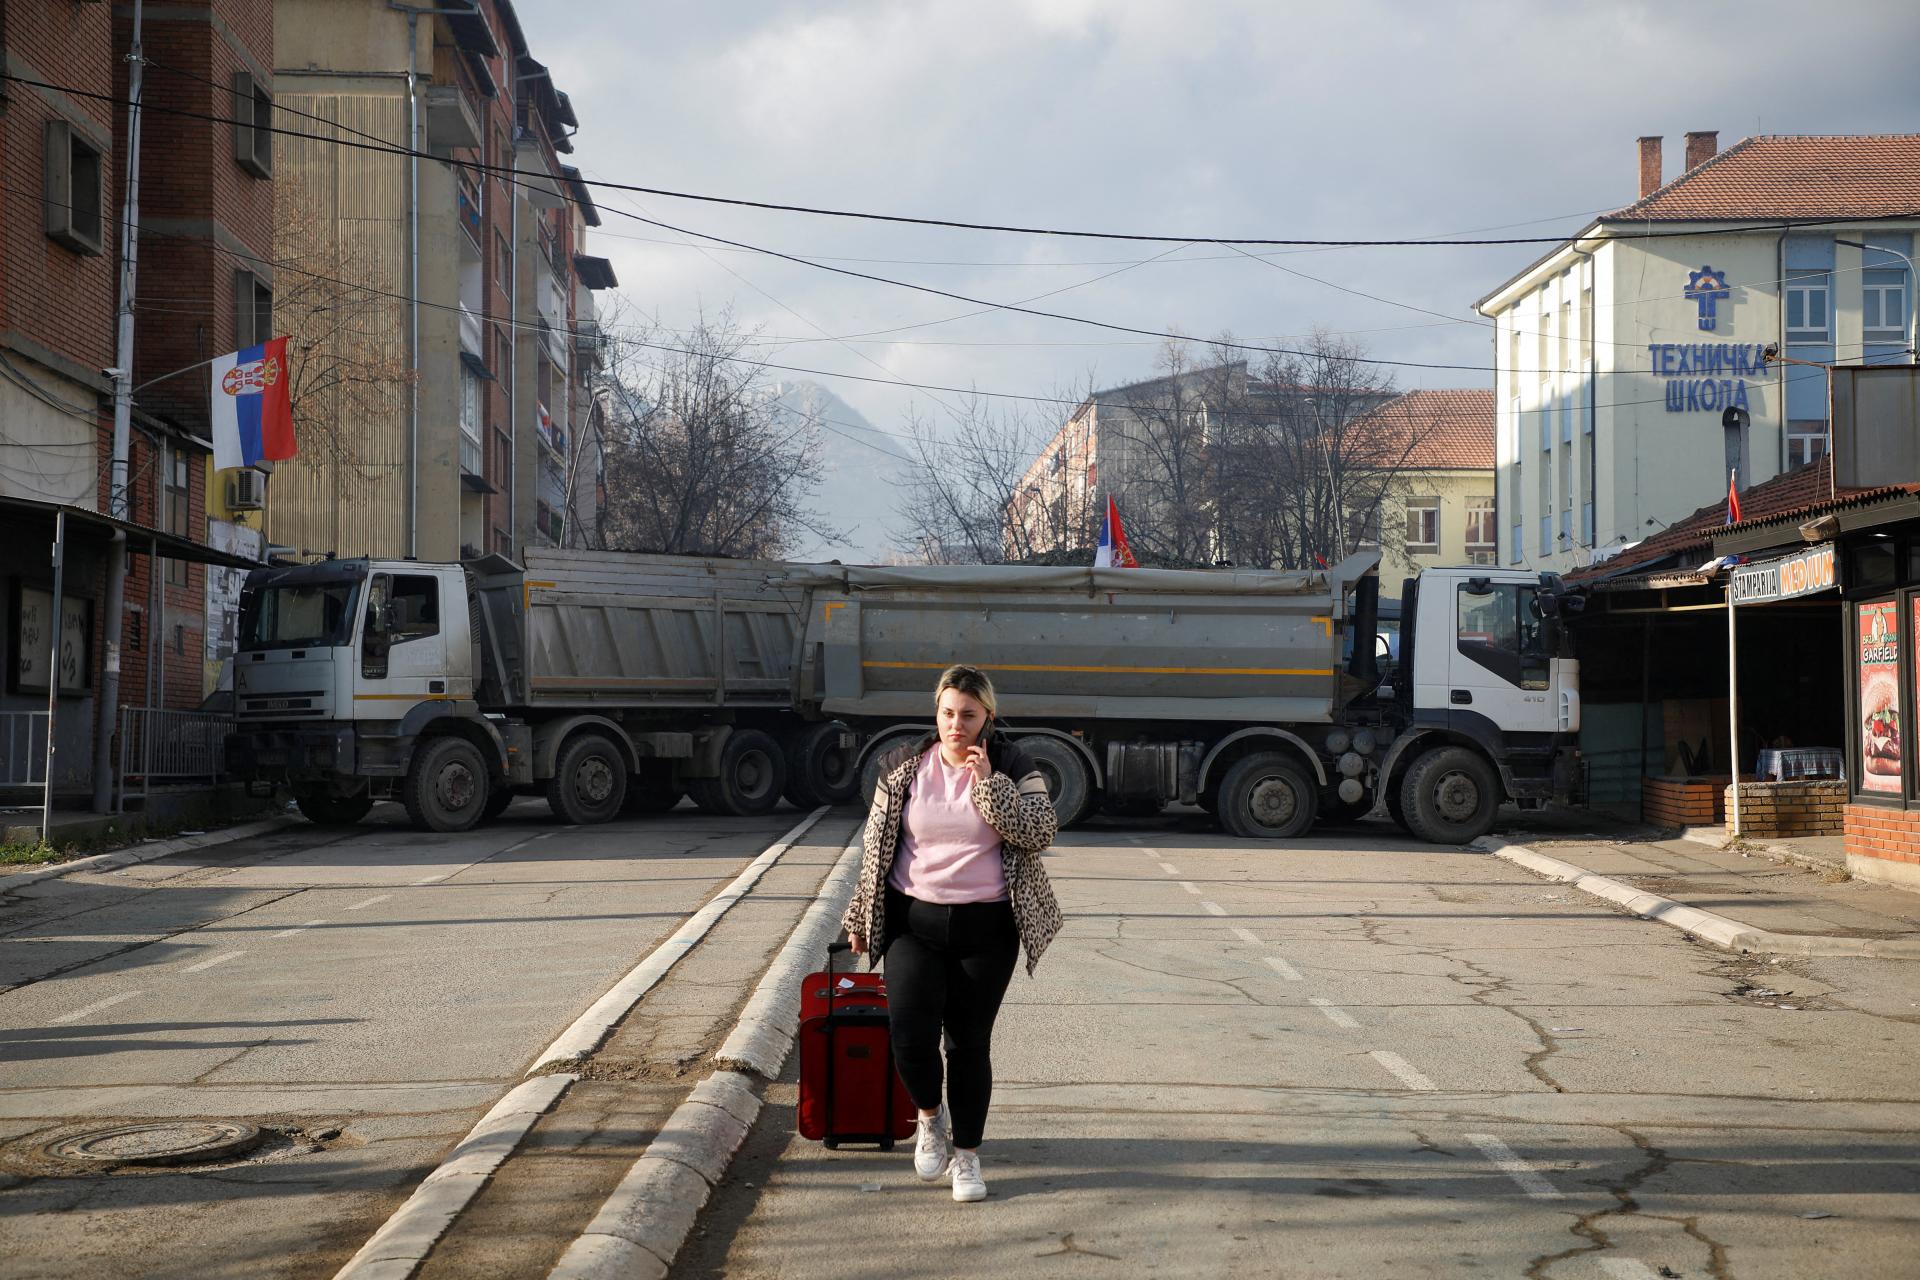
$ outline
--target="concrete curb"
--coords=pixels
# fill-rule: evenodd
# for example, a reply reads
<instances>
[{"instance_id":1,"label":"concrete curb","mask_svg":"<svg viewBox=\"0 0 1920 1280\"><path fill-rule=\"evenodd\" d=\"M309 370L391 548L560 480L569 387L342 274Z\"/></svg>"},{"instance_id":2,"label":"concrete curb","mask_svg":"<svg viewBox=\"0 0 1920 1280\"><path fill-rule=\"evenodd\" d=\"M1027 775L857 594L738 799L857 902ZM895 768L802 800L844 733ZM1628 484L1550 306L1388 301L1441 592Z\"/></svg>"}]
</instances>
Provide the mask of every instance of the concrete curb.
<instances>
[{"instance_id":1,"label":"concrete curb","mask_svg":"<svg viewBox=\"0 0 1920 1280\"><path fill-rule=\"evenodd\" d=\"M532 1076L584 1061L649 990L660 982L731 907L752 890L760 878L830 810L822 805L760 854L727 887L697 910L671 937L657 947L605 993L535 1059L527 1074Z\"/></svg>"},{"instance_id":2,"label":"concrete curb","mask_svg":"<svg viewBox=\"0 0 1920 1280\"><path fill-rule=\"evenodd\" d=\"M719 1069L752 1073L771 1081L779 1075L796 1036L802 978L819 964L826 945L834 939L857 879L862 841L856 839L847 846L810 907L744 1007L736 1026L713 1056Z\"/></svg>"},{"instance_id":3,"label":"concrete curb","mask_svg":"<svg viewBox=\"0 0 1920 1280\"><path fill-rule=\"evenodd\" d=\"M1920 959L1920 939L1868 939L1823 935L1780 934L1684 904L1493 836L1478 843L1488 852L1552 880L1567 882L1585 893L1614 902L1636 915L1675 927L1702 940L1741 953L1770 953L1806 957Z\"/></svg>"},{"instance_id":4,"label":"concrete curb","mask_svg":"<svg viewBox=\"0 0 1920 1280\"><path fill-rule=\"evenodd\" d=\"M164 840L150 840L129 848L12 873L0 877L0 892L7 892L46 880L84 872L103 872L269 833L302 820L289 817L275 817L195 836Z\"/></svg>"},{"instance_id":5,"label":"concrete curb","mask_svg":"<svg viewBox=\"0 0 1920 1280\"><path fill-rule=\"evenodd\" d=\"M722 1062L750 1061L751 1072L721 1067L693 1090L607 1198L585 1231L572 1243L549 1274L550 1280L663 1280L713 1190L717 1186L760 1110L759 1074L770 1080L778 1073L796 1033L800 976L836 931L857 874L860 842L848 845L821 890L754 991L733 1032L715 1057Z\"/></svg>"},{"instance_id":6,"label":"concrete curb","mask_svg":"<svg viewBox=\"0 0 1920 1280\"><path fill-rule=\"evenodd\" d=\"M411 1275L462 1211L536 1123L580 1077L570 1074L551 1074L526 1081L505 1095L483 1118L360 1250L336 1273L335 1280L402 1280Z\"/></svg>"}]
</instances>

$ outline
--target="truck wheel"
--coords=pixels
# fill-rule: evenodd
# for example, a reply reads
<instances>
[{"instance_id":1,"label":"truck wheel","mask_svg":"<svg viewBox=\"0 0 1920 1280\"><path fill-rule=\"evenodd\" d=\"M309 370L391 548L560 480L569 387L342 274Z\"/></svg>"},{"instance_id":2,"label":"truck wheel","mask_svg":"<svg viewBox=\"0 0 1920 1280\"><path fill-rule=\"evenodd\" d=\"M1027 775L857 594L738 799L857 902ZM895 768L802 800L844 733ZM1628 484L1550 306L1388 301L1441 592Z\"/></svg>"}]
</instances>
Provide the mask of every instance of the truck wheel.
<instances>
[{"instance_id":1,"label":"truck wheel","mask_svg":"<svg viewBox=\"0 0 1920 1280\"><path fill-rule=\"evenodd\" d=\"M778 804L785 782L785 762L773 738L759 730L735 730L728 737L721 751L718 777L691 780L689 791L698 805L709 812L731 816L754 816L767 813Z\"/></svg>"},{"instance_id":2,"label":"truck wheel","mask_svg":"<svg viewBox=\"0 0 1920 1280\"><path fill-rule=\"evenodd\" d=\"M840 745L848 730L844 724L835 721L809 725L793 738L787 756L788 775L784 794L796 807L808 809L824 804L840 804L853 799L859 792L860 776L857 768L858 750Z\"/></svg>"},{"instance_id":3,"label":"truck wheel","mask_svg":"<svg viewBox=\"0 0 1920 1280\"><path fill-rule=\"evenodd\" d=\"M338 796L323 790L304 790L297 793L295 798L303 816L317 825L328 826L355 824L365 817L374 803L370 795L363 793L352 796Z\"/></svg>"},{"instance_id":4,"label":"truck wheel","mask_svg":"<svg viewBox=\"0 0 1920 1280\"><path fill-rule=\"evenodd\" d=\"M504 814L517 797L511 788L503 786L494 788L490 793L483 809L484 820L492 821Z\"/></svg>"},{"instance_id":5,"label":"truck wheel","mask_svg":"<svg viewBox=\"0 0 1920 1280\"><path fill-rule=\"evenodd\" d=\"M624 810L630 814L667 812L676 807L685 794L685 790L676 780L672 764L664 760L643 760L639 771L630 777L624 803Z\"/></svg>"},{"instance_id":6,"label":"truck wheel","mask_svg":"<svg viewBox=\"0 0 1920 1280\"><path fill-rule=\"evenodd\" d=\"M564 822L589 826L610 821L621 812L627 788L627 768L621 749L605 735L585 732L570 739L561 750L553 777L546 782L546 796L552 812Z\"/></svg>"},{"instance_id":7,"label":"truck wheel","mask_svg":"<svg viewBox=\"0 0 1920 1280\"><path fill-rule=\"evenodd\" d=\"M907 745L924 735L918 731L902 731L883 738L872 745L865 755L861 767L857 797L870 808L881 776L881 765L883 760L897 749Z\"/></svg>"},{"instance_id":8,"label":"truck wheel","mask_svg":"<svg viewBox=\"0 0 1920 1280\"><path fill-rule=\"evenodd\" d=\"M1055 738L1044 736L1029 736L1018 739L1018 746L1030 757L1045 780L1062 830L1083 820L1092 809L1095 801L1093 782L1085 762L1074 748Z\"/></svg>"},{"instance_id":9,"label":"truck wheel","mask_svg":"<svg viewBox=\"0 0 1920 1280\"><path fill-rule=\"evenodd\" d=\"M1229 768L1221 785L1218 814L1229 833L1244 839L1291 839L1307 833L1315 819L1319 790L1293 758L1278 752L1259 752L1240 759Z\"/></svg>"},{"instance_id":10,"label":"truck wheel","mask_svg":"<svg viewBox=\"0 0 1920 1280\"><path fill-rule=\"evenodd\" d=\"M482 819L490 792L488 771L478 749L461 737L435 737L417 750L403 788L403 799L410 818L417 829L446 833L468 831Z\"/></svg>"},{"instance_id":11,"label":"truck wheel","mask_svg":"<svg viewBox=\"0 0 1920 1280\"><path fill-rule=\"evenodd\" d=\"M1419 839L1438 844L1465 844L1491 831L1500 796L1499 784L1492 768L1478 753L1462 747L1447 747L1425 754L1409 768L1402 790L1401 804L1409 832Z\"/></svg>"},{"instance_id":12,"label":"truck wheel","mask_svg":"<svg viewBox=\"0 0 1920 1280\"><path fill-rule=\"evenodd\" d=\"M1399 785L1391 785L1386 788L1385 802L1388 813L1393 822L1404 832L1412 834L1407 818L1402 796L1406 774L1402 772Z\"/></svg>"}]
</instances>

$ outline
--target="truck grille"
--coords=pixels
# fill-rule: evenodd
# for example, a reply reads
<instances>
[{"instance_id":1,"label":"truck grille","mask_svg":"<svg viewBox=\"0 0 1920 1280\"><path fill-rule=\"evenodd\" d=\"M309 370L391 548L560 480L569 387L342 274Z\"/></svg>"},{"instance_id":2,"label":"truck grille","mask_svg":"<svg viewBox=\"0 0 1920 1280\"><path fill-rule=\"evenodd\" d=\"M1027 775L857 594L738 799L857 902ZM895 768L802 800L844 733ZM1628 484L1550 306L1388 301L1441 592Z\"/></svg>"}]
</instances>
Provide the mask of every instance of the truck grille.
<instances>
[{"instance_id":1,"label":"truck grille","mask_svg":"<svg viewBox=\"0 0 1920 1280\"><path fill-rule=\"evenodd\" d=\"M241 699L239 717L284 718L322 716L326 714L324 690L290 691L248 696Z\"/></svg>"}]
</instances>

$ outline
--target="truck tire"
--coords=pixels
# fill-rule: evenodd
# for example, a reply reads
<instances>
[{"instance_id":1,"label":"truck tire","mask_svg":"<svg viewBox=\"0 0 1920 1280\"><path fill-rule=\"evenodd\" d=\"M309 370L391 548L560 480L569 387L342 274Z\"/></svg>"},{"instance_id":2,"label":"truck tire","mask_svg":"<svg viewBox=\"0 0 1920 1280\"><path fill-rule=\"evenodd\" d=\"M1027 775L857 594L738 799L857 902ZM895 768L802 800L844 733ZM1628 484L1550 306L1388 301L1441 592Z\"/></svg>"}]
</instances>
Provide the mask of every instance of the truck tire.
<instances>
[{"instance_id":1,"label":"truck tire","mask_svg":"<svg viewBox=\"0 0 1920 1280\"><path fill-rule=\"evenodd\" d=\"M1465 844L1491 831L1500 798L1499 782L1491 766L1477 752L1459 746L1439 748L1420 757L1408 771L1402 788L1401 805L1408 831L1417 838L1436 844Z\"/></svg>"},{"instance_id":2,"label":"truck tire","mask_svg":"<svg viewBox=\"0 0 1920 1280\"><path fill-rule=\"evenodd\" d=\"M842 737L849 731L843 723L834 721L807 725L790 741L787 757L787 776L785 795L797 808L810 809L820 805L840 804L852 800L860 791L857 748L840 746Z\"/></svg>"},{"instance_id":3,"label":"truck tire","mask_svg":"<svg viewBox=\"0 0 1920 1280\"><path fill-rule=\"evenodd\" d=\"M708 812L730 816L757 816L771 811L779 802L785 783L785 762L772 736L757 730L734 730L721 749L718 777L690 780L688 792L700 807Z\"/></svg>"},{"instance_id":4,"label":"truck tire","mask_svg":"<svg viewBox=\"0 0 1920 1280\"><path fill-rule=\"evenodd\" d=\"M1407 820L1403 799L1404 784L1408 771L1402 771L1398 782L1386 788L1384 797L1387 810L1391 819L1399 829L1411 836L1412 832Z\"/></svg>"},{"instance_id":5,"label":"truck tire","mask_svg":"<svg viewBox=\"0 0 1920 1280\"><path fill-rule=\"evenodd\" d=\"M1061 740L1047 736L1034 735L1018 738L1018 745L1031 759L1046 781L1061 829L1066 829L1083 820L1095 805L1093 780L1086 763L1076 750Z\"/></svg>"},{"instance_id":6,"label":"truck tire","mask_svg":"<svg viewBox=\"0 0 1920 1280\"><path fill-rule=\"evenodd\" d=\"M1291 839L1305 834L1312 826L1318 808L1318 788L1300 765L1290 756L1279 752L1259 752L1241 758L1228 769L1219 792L1218 815L1229 833L1244 839Z\"/></svg>"},{"instance_id":7,"label":"truck tire","mask_svg":"<svg viewBox=\"0 0 1920 1280\"><path fill-rule=\"evenodd\" d=\"M448 736L431 739L417 750L402 790L405 806L415 828L448 834L469 830L482 819L491 790L489 775L479 750L463 738Z\"/></svg>"},{"instance_id":8,"label":"truck tire","mask_svg":"<svg viewBox=\"0 0 1920 1280\"><path fill-rule=\"evenodd\" d=\"M562 821L580 825L593 825L610 821L621 812L628 784L626 762L620 747L602 733L581 733L569 739L560 752L553 777L546 781L545 790L550 808Z\"/></svg>"},{"instance_id":9,"label":"truck tire","mask_svg":"<svg viewBox=\"0 0 1920 1280\"><path fill-rule=\"evenodd\" d=\"M374 803L370 795L363 793L351 796L338 796L324 790L303 790L296 793L295 798L303 816L316 825L329 826L356 824L366 816Z\"/></svg>"},{"instance_id":10,"label":"truck tire","mask_svg":"<svg viewBox=\"0 0 1920 1280\"><path fill-rule=\"evenodd\" d=\"M517 797L512 789L504 786L498 786L490 792L483 810L483 819L491 822L503 815Z\"/></svg>"},{"instance_id":11,"label":"truck tire","mask_svg":"<svg viewBox=\"0 0 1920 1280\"><path fill-rule=\"evenodd\" d=\"M901 731L880 739L865 753L860 772L858 796L863 803L870 807L880 779L882 761L894 751L928 735L920 731Z\"/></svg>"},{"instance_id":12,"label":"truck tire","mask_svg":"<svg viewBox=\"0 0 1920 1280\"><path fill-rule=\"evenodd\" d=\"M665 760L642 760L639 771L629 778L623 809L630 814L665 813L675 808L686 793L684 788L676 779L672 763Z\"/></svg>"}]
</instances>

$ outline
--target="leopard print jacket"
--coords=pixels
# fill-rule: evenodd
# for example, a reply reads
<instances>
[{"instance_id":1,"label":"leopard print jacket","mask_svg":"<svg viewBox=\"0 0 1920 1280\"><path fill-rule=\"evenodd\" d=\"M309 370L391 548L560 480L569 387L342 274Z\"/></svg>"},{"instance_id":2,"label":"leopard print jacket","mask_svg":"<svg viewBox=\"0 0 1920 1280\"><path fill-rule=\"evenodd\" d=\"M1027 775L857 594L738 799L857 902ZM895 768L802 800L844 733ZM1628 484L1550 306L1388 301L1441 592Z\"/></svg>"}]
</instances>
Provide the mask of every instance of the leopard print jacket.
<instances>
[{"instance_id":1,"label":"leopard print jacket","mask_svg":"<svg viewBox=\"0 0 1920 1280\"><path fill-rule=\"evenodd\" d=\"M1041 956L1062 926L1063 919L1040 856L1057 835L1058 821L1043 778L1017 746L996 739L989 742L989 756L996 772L971 791L981 815L1001 837L1004 874L1029 976L1033 974ZM891 753L883 765L879 784L871 801L863 837L863 857L856 890L841 922L846 931L869 939L869 966L876 964L886 936L885 889L900 839L902 820L914 777L927 749L937 749L931 739Z\"/></svg>"}]
</instances>

